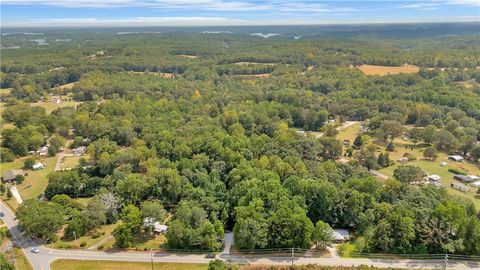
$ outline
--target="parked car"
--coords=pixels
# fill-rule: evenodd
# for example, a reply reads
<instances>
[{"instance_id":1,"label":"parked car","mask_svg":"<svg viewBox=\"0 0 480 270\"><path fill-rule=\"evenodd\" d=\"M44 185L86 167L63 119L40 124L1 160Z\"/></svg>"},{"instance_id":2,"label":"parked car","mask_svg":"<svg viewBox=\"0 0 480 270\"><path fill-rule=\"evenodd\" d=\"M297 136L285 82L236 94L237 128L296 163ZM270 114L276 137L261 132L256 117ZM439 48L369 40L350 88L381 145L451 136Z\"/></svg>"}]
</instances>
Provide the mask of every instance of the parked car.
<instances>
[{"instance_id":1,"label":"parked car","mask_svg":"<svg viewBox=\"0 0 480 270\"><path fill-rule=\"evenodd\" d=\"M207 253L209 254L206 254L205 258L212 259L216 258L216 255L212 253Z\"/></svg>"},{"instance_id":2,"label":"parked car","mask_svg":"<svg viewBox=\"0 0 480 270\"><path fill-rule=\"evenodd\" d=\"M32 253L39 253L40 251L37 247L33 247L31 250Z\"/></svg>"}]
</instances>

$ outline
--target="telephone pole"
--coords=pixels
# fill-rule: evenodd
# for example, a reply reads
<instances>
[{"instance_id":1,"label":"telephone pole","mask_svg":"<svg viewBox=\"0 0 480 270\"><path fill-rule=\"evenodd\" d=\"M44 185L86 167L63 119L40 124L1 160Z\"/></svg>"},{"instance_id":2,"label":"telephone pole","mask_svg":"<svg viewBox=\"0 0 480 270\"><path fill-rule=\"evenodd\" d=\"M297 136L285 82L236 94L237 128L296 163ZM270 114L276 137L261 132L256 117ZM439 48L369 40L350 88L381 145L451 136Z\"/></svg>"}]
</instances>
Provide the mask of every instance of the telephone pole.
<instances>
[{"instance_id":1,"label":"telephone pole","mask_svg":"<svg viewBox=\"0 0 480 270\"><path fill-rule=\"evenodd\" d=\"M448 266L448 254L445 254L444 263L445 263L444 268L446 270Z\"/></svg>"},{"instance_id":2,"label":"telephone pole","mask_svg":"<svg viewBox=\"0 0 480 270\"><path fill-rule=\"evenodd\" d=\"M291 253L291 262L293 268L294 265L294 249L292 246Z\"/></svg>"},{"instance_id":3,"label":"telephone pole","mask_svg":"<svg viewBox=\"0 0 480 270\"><path fill-rule=\"evenodd\" d=\"M154 270L153 254L153 250L151 248L150 252L151 250L151 264L152 270Z\"/></svg>"}]
</instances>

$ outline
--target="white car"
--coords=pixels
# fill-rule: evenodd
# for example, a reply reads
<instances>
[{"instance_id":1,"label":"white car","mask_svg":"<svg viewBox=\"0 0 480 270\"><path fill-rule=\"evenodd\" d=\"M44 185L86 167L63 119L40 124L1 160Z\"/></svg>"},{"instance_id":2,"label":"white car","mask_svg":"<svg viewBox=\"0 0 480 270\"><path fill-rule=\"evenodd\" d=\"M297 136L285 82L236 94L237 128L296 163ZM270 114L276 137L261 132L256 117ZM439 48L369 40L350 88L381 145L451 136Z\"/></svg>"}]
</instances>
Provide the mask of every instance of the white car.
<instances>
[{"instance_id":1,"label":"white car","mask_svg":"<svg viewBox=\"0 0 480 270\"><path fill-rule=\"evenodd\" d=\"M40 251L37 247L33 247L31 250L32 253L39 253Z\"/></svg>"}]
</instances>

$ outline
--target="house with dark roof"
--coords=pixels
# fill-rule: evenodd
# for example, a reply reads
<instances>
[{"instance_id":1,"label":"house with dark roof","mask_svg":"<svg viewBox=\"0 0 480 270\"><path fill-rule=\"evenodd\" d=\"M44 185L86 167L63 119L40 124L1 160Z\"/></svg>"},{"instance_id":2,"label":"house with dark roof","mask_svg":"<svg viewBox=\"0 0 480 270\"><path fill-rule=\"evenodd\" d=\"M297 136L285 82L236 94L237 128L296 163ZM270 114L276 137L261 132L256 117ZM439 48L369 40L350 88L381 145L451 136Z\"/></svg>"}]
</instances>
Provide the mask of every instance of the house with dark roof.
<instances>
[{"instance_id":1,"label":"house with dark roof","mask_svg":"<svg viewBox=\"0 0 480 270\"><path fill-rule=\"evenodd\" d=\"M2 176L2 181L7 182L12 182L16 180L17 175L20 175L25 176L25 172L21 169L13 169L6 171Z\"/></svg>"}]
</instances>

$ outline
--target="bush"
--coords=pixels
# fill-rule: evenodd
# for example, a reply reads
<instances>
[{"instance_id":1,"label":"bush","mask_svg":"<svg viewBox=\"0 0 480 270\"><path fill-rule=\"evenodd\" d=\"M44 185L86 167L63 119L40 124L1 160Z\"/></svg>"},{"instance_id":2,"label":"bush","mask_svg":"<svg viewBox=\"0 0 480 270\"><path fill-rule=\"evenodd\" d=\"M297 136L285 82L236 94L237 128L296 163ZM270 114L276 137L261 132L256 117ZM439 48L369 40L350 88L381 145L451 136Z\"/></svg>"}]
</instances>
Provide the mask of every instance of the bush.
<instances>
[{"instance_id":1,"label":"bush","mask_svg":"<svg viewBox=\"0 0 480 270\"><path fill-rule=\"evenodd\" d=\"M80 243L80 247L84 247L88 244L84 241Z\"/></svg>"},{"instance_id":2,"label":"bush","mask_svg":"<svg viewBox=\"0 0 480 270\"><path fill-rule=\"evenodd\" d=\"M15 179L16 183L19 184L20 184L24 181L25 177L22 175L17 175Z\"/></svg>"},{"instance_id":3,"label":"bush","mask_svg":"<svg viewBox=\"0 0 480 270\"><path fill-rule=\"evenodd\" d=\"M395 145L391 142L387 145L386 150L387 151L391 152L395 151Z\"/></svg>"},{"instance_id":4,"label":"bush","mask_svg":"<svg viewBox=\"0 0 480 270\"><path fill-rule=\"evenodd\" d=\"M410 153L407 152L403 154L403 157L407 157L409 161L412 161L417 159L416 156Z\"/></svg>"},{"instance_id":5,"label":"bush","mask_svg":"<svg viewBox=\"0 0 480 270\"><path fill-rule=\"evenodd\" d=\"M96 230L97 231L93 231L91 234L91 237L94 239L99 238L102 234L101 232Z\"/></svg>"},{"instance_id":6,"label":"bush","mask_svg":"<svg viewBox=\"0 0 480 270\"><path fill-rule=\"evenodd\" d=\"M30 157L24 160L24 169L33 169L33 165L35 164L35 159Z\"/></svg>"},{"instance_id":7,"label":"bush","mask_svg":"<svg viewBox=\"0 0 480 270\"><path fill-rule=\"evenodd\" d=\"M462 170L453 168L449 168L448 171L454 174L468 175L466 174L468 173Z\"/></svg>"}]
</instances>

